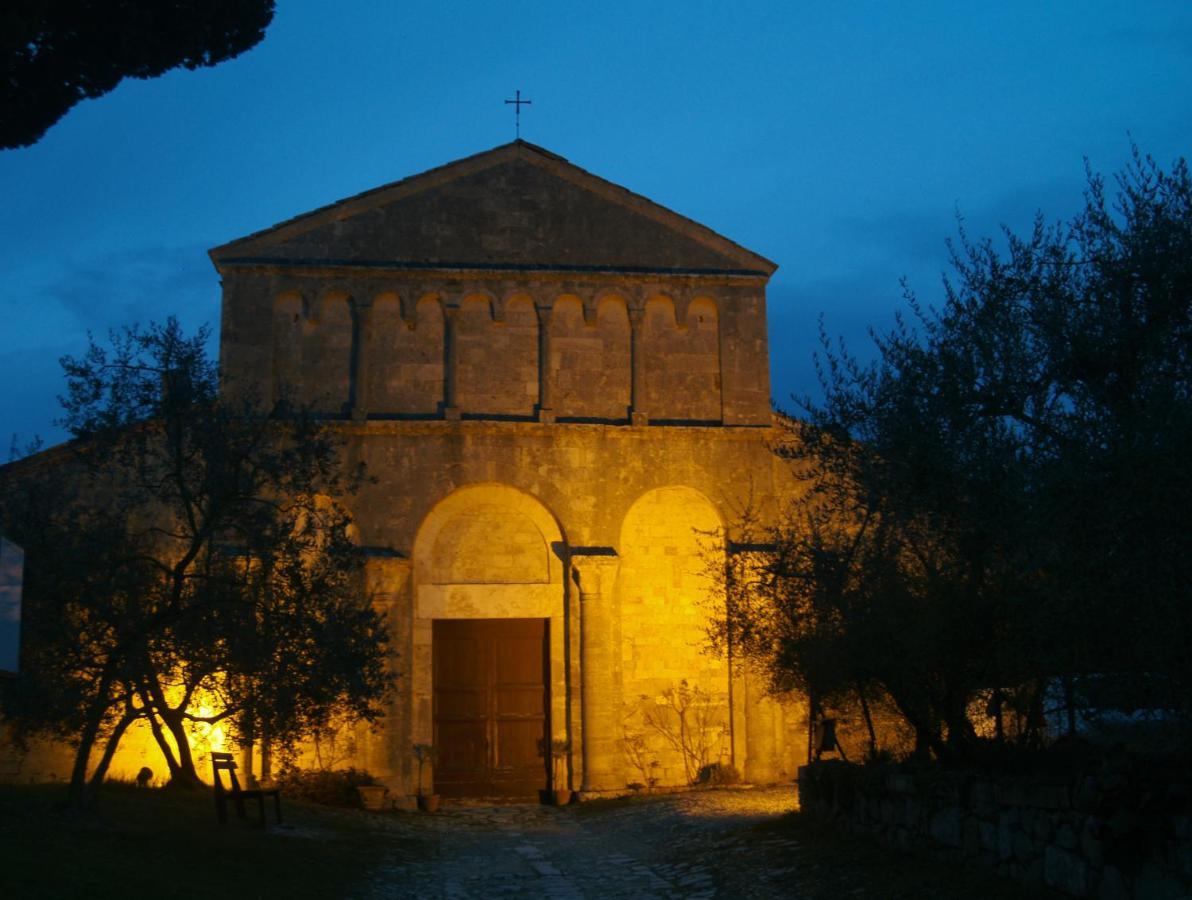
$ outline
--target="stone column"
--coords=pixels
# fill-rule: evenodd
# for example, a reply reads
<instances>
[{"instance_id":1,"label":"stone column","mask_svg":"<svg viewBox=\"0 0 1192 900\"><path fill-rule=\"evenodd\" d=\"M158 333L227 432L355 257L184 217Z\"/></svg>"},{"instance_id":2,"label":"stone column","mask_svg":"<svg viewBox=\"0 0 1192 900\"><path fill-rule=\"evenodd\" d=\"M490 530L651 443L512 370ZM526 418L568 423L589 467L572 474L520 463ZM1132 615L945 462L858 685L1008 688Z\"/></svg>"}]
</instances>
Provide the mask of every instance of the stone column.
<instances>
[{"instance_id":1,"label":"stone column","mask_svg":"<svg viewBox=\"0 0 1192 900\"><path fill-rule=\"evenodd\" d=\"M644 407L645 399L645 379L644 346L643 348L645 311L643 307L632 307L628 310L631 334L631 389L630 420L633 425L648 425L648 415Z\"/></svg>"},{"instance_id":2,"label":"stone column","mask_svg":"<svg viewBox=\"0 0 1192 900\"><path fill-rule=\"evenodd\" d=\"M409 657L411 604L409 598L411 561L382 548L368 548L365 570L366 591L376 609L386 617L390 641L389 671L397 671ZM365 767L393 790L412 785L411 778L410 701L408 681L390 699L383 713L365 737Z\"/></svg>"},{"instance_id":3,"label":"stone column","mask_svg":"<svg viewBox=\"0 0 1192 900\"><path fill-rule=\"evenodd\" d=\"M369 412L369 352L372 339L371 325L372 311L371 299L353 304L353 330L351 354L350 396L352 404L351 417L355 420L366 420Z\"/></svg>"},{"instance_id":4,"label":"stone column","mask_svg":"<svg viewBox=\"0 0 1192 900\"><path fill-rule=\"evenodd\" d=\"M443 308L444 322L444 418L459 420L460 414L457 398L458 382L458 352L457 339L458 319L460 310L458 306L445 304Z\"/></svg>"},{"instance_id":5,"label":"stone column","mask_svg":"<svg viewBox=\"0 0 1192 900\"><path fill-rule=\"evenodd\" d=\"M538 420L545 423L553 422L555 417L553 405L553 387L551 373L551 346L550 323L552 307L547 306L536 306L538 326L538 338L539 364L538 369L539 387Z\"/></svg>"},{"instance_id":6,"label":"stone column","mask_svg":"<svg viewBox=\"0 0 1192 900\"><path fill-rule=\"evenodd\" d=\"M583 777L581 791L587 795L625 790L621 742L622 736L622 672L619 610L615 602L614 589L619 559L610 548L572 548L572 576L580 594L580 638L581 714Z\"/></svg>"}]
</instances>

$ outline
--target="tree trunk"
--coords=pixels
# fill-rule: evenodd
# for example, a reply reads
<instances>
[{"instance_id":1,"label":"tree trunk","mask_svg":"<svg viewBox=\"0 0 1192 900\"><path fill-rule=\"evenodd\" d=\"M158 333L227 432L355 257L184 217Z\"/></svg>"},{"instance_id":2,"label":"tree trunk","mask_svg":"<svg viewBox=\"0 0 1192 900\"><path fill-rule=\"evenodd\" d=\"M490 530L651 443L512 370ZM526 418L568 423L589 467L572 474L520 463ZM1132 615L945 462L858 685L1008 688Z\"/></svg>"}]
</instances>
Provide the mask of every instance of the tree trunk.
<instances>
[{"instance_id":1,"label":"tree trunk","mask_svg":"<svg viewBox=\"0 0 1192 900\"><path fill-rule=\"evenodd\" d=\"M202 783L197 774L184 725L182 711L171 709L162 713L162 719L174 740L178 755L178 767L171 774L170 786L190 789L200 787Z\"/></svg>"},{"instance_id":2,"label":"tree trunk","mask_svg":"<svg viewBox=\"0 0 1192 900\"><path fill-rule=\"evenodd\" d=\"M80 736L75 756L68 793L68 807L81 812L86 808L86 777L90 756L110 704L107 700L113 679L105 674L101 679L94 696L93 707Z\"/></svg>"},{"instance_id":3,"label":"tree trunk","mask_svg":"<svg viewBox=\"0 0 1192 900\"><path fill-rule=\"evenodd\" d=\"M99 791L103 783L119 743L128 727L140 716L139 712L125 714L117 723L106 742L103 753L88 783L85 802L88 809L93 809L97 806Z\"/></svg>"},{"instance_id":4,"label":"tree trunk","mask_svg":"<svg viewBox=\"0 0 1192 900\"><path fill-rule=\"evenodd\" d=\"M863 687L859 684L856 689L860 702L864 722L866 726L868 735L868 755L870 759L875 759L878 753L877 740L871 713Z\"/></svg>"},{"instance_id":5,"label":"tree trunk","mask_svg":"<svg viewBox=\"0 0 1192 900\"><path fill-rule=\"evenodd\" d=\"M101 718L93 716L87 723L80 737L75 756L68 793L68 807L79 812L87 807L86 776L90 756L98 734Z\"/></svg>"},{"instance_id":6,"label":"tree trunk","mask_svg":"<svg viewBox=\"0 0 1192 900\"><path fill-rule=\"evenodd\" d=\"M163 723L173 739L176 757L166 752L167 760L170 766L170 787L198 788L202 783L196 772L183 717L184 707L174 708L170 707L160 686L153 677L145 681L152 703L151 718L156 726L155 735L160 746L165 750L166 745L157 722Z\"/></svg>"}]
</instances>

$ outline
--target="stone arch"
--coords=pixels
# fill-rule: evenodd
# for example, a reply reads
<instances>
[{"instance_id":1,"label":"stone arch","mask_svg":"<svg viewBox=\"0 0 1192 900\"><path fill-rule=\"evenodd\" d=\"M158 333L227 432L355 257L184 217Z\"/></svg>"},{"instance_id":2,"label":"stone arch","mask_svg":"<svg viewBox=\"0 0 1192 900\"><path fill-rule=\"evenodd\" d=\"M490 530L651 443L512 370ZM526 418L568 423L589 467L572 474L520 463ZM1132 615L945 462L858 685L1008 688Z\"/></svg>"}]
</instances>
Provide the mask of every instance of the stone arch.
<instances>
[{"instance_id":1,"label":"stone arch","mask_svg":"<svg viewBox=\"0 0 1192 900\"><path fill-rule=\"evenodd\" d=\"M517 289L507 292L496 298L494 302L494 321L505 322L507 313L511 306L517 307L519 311L528 304L530 308L534 308L535 301L532 295L523 289Z\"/></svg>"},{"instance_id":2,"label":"stone arch","mask_svg":"<svg viewBox=\"0 0 1192 900\"><path fill-rule=\"evenodd\" d=\"M416 584L561 584L565 578L558 551L563 545L563 535L555 517L538 499L515 488L499 483L483 483L460 488L437 503L424 518L414 541L414 579ZM501 559L490 565L475 560L476 555L486 553ZM470 554L470 559L442 559L443 554Z\"/></svg>"},{"instance_id":3,"label":"stone arch","mask_svg":"<svg viewBox=\"0 0 1192 900\"><path fill-rule=\"evenodd\" d=\"M662 784L686 784L689 766L645 721L649 713L664 721L667 715L664 698L684 685L698 697L710 763L729 758L729 681L726 661L705 650L706 628L716 607L716 582L708 574L723 567L723 517L703 493L687 486L673 485L647 491L634 502L625 515L620 532L618 587L621 615L624 715L627 731L638 734L661 765Z\"/></svg>"}]
</instances>

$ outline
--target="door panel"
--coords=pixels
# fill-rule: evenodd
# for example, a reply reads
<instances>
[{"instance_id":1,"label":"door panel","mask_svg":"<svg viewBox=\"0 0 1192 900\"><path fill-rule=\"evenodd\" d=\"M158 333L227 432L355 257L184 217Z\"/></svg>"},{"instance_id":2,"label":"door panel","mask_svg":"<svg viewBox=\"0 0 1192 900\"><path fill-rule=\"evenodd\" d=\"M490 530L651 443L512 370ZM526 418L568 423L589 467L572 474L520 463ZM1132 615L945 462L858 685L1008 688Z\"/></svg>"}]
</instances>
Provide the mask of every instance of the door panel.
<instances>
[{"instance_id":1,"label":"door panel","mask_svg":"<svg viewBox=\"0 0 1192 900\"><path fill-rule=\"evenodd\" d=\"M536 798L538 790L547 788L548 760L542 753L548 730L548 682L547 619L497 619L491 620L435 620L433 626L434 714L435 745L440 749L435 774L435 791L446 796L484 796Z\"/></svg>"}]
</instances>

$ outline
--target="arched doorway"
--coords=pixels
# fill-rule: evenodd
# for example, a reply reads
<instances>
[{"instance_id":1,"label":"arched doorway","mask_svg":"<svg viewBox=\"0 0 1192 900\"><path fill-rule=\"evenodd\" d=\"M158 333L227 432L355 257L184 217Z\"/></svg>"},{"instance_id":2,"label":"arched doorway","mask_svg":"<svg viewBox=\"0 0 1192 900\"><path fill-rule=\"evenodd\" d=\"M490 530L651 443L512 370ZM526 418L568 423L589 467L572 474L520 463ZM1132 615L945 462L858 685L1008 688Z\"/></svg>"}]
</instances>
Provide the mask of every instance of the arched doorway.
<instances>
[{"instance_id":1,"label":"arched doorway","mask_svg":"<svg viewBox=\"0 0 1192 900\"><path fill-rule=\"evenodd\" d=\"M553 736L566 737L566 649L564 617L564 572L559 553L564 539L554 518L534 497L505 485L483 484L462 488L435 505L421 526L414 547L414 742L434 744L439 753L432 779L436 792L449 796L492 796L532 798L549 786L550 754L545 750Z\"/></svg>"}]
</instances>

